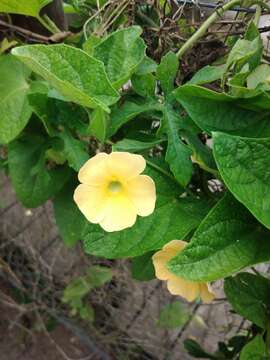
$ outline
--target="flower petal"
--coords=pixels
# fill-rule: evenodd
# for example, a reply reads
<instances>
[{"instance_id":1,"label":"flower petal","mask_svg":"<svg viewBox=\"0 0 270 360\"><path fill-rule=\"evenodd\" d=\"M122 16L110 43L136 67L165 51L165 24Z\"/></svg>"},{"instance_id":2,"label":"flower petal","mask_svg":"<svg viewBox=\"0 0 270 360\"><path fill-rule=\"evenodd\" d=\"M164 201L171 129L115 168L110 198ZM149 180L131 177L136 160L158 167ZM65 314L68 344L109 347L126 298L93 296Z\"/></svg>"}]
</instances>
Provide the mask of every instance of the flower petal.
<instances>
[{"instance_id":1,"label":"flower petal","mask_svg":"<svg viewBox=\"0 0 270 360\"><path fill-rule=\"evenodd\" d=\"M154 211L156 199L156 193L155 184L153 180L148 176L144 175L140 175L128 181L127 186L128 192L131 200L135 206L137 214L141 216L148 216Z\"/></svg>"},{"instance_id":2,"label":"flower petal","mask_svg":"<svg viewBox=\"0 0 270 360\"><path fill-rule=\"evenodd\" d=\"M103 219L105 215L106 205L106 195L102 187L93 186L84 184L80 184L75 190L74 195L74 200L81 211L87 219L89 221L93 223L99 223Z\"/></svg>"},{"instance_id":3,"label":"flower petal","mask_svg":"<svg viewBox=\"0 0 270 360\"><path fill-rule=\"evenodd\" d=\"M108 160L107 162L110 173L118 179L124 181L128 180L139 175L145 169L146 165L145 159L140 155L133 154L126 152L113 152L108 155Z\"/></svg>"},{"instance_id":4,"label":"flower petal","mask_svg":"<svg viewBox=\"0 0 270 360\"><path fill-rule=\"evenodd\" d=\"M215 298L215 294L213 293L209 284L207 283L201 283L200 286L200 296L203 302L208 303L209 303Z\"/></svg>"},{"instance_id":5,"label":"flower petal","mask_svg":"<svg viewBox=\"0 0 270 360\"><path fill-rule=\"evenodd\" d=\"M173 276L175 276L172 272L167 269L167 262L179 253L184 247L187 243L183 241L179 240L172 240L163 247L163 249L154 254L152 258L154 267L155 267L155 273L157 278L161 280L167 280Z\"/></svg>"},{"instance_id":6,"label":"flower petal","mask_svg":"<svg viewBox=\"0 0 270 360\"><path fill-rule=\"evenodd\" d=\"M88 160L82 167L79 172L78 177L80 182L83 183L90 185L96 186L101 185L105 181L108 176L107 160L109 156L108 154L104 153L99 153L93 157Z\"/></svg>"},{"instance_id":7,"label":"flower petal","mask_svg":"<svg viewBox=\"0 0 270 360\"><path fill-rule=\"evenodd\" d=\"M173 276L168 280L167 285L168 289L171 294L175 295L179 295L189 301L194 301L200 294L200 286L198 283L194 282L190 282L176 276Z\"/></svg>"},{"instance_id":8,"label":"flower petal","mask_svg":"<svg viewBox=\"0 0 270 360\"><path fill-rule=\"evenodd\" d=\"M106 207L105 214L106 212L104 219L100 222L100 226L106 231L111 232L115 231L119 231L132 226L135 224L137 215L136 216L136 211L134 206L131 202L128 197L123 195L117 196L112 196L107 199Z\"/></svg>"}]
</instances>

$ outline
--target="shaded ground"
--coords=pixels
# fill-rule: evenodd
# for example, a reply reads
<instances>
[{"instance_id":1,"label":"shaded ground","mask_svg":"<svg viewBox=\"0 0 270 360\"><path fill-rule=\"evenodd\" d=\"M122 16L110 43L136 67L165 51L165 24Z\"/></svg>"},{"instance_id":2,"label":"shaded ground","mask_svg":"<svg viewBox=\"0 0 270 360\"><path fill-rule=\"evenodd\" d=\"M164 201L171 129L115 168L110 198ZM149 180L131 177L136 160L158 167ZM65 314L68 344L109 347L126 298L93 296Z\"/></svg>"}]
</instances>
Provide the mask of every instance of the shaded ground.
<instances>
[{"instance_id":1,"label":"shaded ground","mask_svg":"<svg viewBox=\"0 0 270 360\"><path fill-rule=\"evenodd\" d=\"M10 326L14 320L16 322L16 314L6 307L0 306L0 360L56 360L67 359L63 352L63 351L68 355L70 359L81 359L86 357L90 359L89 354L89 350L84 347L73 334L68 331L62 326L57 326L50 334L50 338L43 332L35 332L34 337L30 332L28 333L23 329L16 326ZM95 359L99 360L96 356Z\"/></svg>"}]
</instances>

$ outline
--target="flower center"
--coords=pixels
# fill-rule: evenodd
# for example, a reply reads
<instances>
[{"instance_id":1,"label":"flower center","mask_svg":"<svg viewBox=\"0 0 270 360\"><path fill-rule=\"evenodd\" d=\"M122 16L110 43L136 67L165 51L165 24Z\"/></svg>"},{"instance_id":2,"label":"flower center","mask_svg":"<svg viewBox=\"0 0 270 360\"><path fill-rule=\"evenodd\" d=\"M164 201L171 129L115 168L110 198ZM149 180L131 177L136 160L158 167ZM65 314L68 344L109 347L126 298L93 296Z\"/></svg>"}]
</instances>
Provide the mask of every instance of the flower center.
<instances>
[{"instance_id":1,"label":"flower center","mask_svg":"<svg viewBox=\"0 0 270 360\"><path fill-rule=\"evenodd\" d=\"M122 189L122 184L118 181L111 181L108 186L109 191L113 193L117 193L121 191Z\"/></svg>"}]
</instances>

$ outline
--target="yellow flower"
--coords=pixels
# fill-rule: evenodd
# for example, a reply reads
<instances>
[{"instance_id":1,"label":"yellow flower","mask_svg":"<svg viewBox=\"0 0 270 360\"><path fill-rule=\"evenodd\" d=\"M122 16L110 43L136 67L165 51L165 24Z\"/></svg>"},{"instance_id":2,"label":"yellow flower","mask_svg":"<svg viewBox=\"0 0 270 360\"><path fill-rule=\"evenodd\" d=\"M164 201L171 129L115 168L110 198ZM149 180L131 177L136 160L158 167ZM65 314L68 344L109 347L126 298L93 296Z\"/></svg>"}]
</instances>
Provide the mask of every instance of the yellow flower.
<instances>
[{"instance_id":1,"label":"yellow flower","mask_svg":"<svg viewBox=\"0 0 270 360\"><path fill-rule=\"evenodd\" d=\"M166 244L163 249L154 254L152 258L155 269L156 277L161 280L167 280L167 286L170 293L174 295L179 295L188 300L188 301L192 301L200 296L203 301L207 303L211 302L214 298L214 295L211 291L210 287L208 283L204 283L194 282L188 281L178 276L173 273L167 268L167 264L169 260L176 256L179 252L183 250L187 243L183 241L179 240L173 240Z\"/></svg>"},{"instance_id":2,"label":"yellow flower","mask_svg":"<svg viewBox=\"0 0 270 360\"><path fill-rule=\"evenodd\" d=\"M136 221L137 215L144 216L148 216L154 211L156 199L156 193L154 181L148 176L140 174L144 171L146 164L145 160L141 155L137 155L126 152L112 152L111 154L99 153L86 162L80 170L78 176L81 183L75 190L74 195L74 200L81 211L88 220L93 223L99 223L102 228L108 232L117 231L133 226Z\"/></svg>"}]
</instances>

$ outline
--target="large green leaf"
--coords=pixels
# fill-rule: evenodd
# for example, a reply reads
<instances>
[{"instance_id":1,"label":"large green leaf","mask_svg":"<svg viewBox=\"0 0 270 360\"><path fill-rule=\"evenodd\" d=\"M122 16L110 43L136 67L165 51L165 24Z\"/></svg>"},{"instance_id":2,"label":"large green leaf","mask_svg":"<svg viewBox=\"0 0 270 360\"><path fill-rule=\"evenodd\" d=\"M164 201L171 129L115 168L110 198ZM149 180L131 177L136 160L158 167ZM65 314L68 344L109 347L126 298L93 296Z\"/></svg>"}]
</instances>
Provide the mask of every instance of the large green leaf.
<instances>
[{"instance_id":1,"label":"large green leaf","mask_svg":"<svg viewBox=\"0 0 270 360\"><path fill-rule=\"evenodd\" d=\"M221 133L214 133L214 154L218 167L220 173L225 183L236 198L248 208L258 220L262 222L266 227L270 228L270 175L269 171L270 163L270 139L258 139L244 138Z\"/></svg>"},{"instance_id":2,"label":"large green leaf","mask_svg":"<svg viewBox=\"0 0 270 360\"><path fill-rule=\"evenodd\" d=\"M94 225L90 224L84 236L84 246L87 253L108 258L133 257L141 255L152 250L160 249L165 244L173 239L182 239L195 228L196 228L209 209L209 205L204 201L196 199L186 198L179 198L180 188L172 181L154 169L148 169L147 173L154 179L157 191L157 201L156 208L153 214L147 217L138 217L135 225L131 228L117 232L109 233L103 231L99 225Z\"/></svg>"},{"instance_id":3,"label":"large green leaf","mask_svg":"<svg viewBox=\"0 0 270 360\"><path fill-rule=\"evenodd\" d=\"M57 226L58 226L60 234L61 235L66 246L73 246L78 240L82 239L82 237L84 230L88 224L87 220L85 218L79 210L75 203L73 199L73 193L76 186L76 182L72 178L62 189L55 197L53 202L54 206L54 212Z\"/></svg>"},{"instance_id":4,"label":"large green leaf","mask_svg":"<svg viewBox=\"0 0 270 360\"><path fill-rule=\"evenodd\" d=\"M192 153L191 149L183 143L179 136L179 131L181 123L180 117L173 109L168 103L164 109L164 123L165 129L167 133L168 139L168 145L166 155L166 160L169 165L171 170L176 178L182 186L186 186L190 180L192 175L193 169L192 163L190 157Z\"/></svg>"},{"instance_id":5,"label":"large green leaf","mask_svg":"<svg viewBox=\"0 0 270 360\"><path fill-rule=\"evenodd\" d=\"M7 143L14 139L24 128L30 118L32 112L27 99L27 93L29 89L29 86L26 80L29 74L25 71L25 67L17 59L12 56L2 56L0 59L0 133L0 143Z\"/></svg>"},{"instance_id":6,"label":"large green leaf","mask_svg":"<svg viewBox=\"0 0 270 360\"><path fill-rule=\"evenodd\" d=\"M240 356L240 360L265 360L269 359L269 356L266 345L263 339L262 335L257 335L254 339L247 344L242 350Z\"/></svg>"},{"instance_id":7,"label":"large green leaf","mask_svg":"<svg viewBox=\"0 0 270 360\"><path fill-rule=\"evenodd\" d=\"M265 328L269 322L270 306L270 280L257 275L255 275L248 273L240 273L234 277L226 278L224 287L225 293L234 310L242 316L259 326Z\"/></svg>"},{"instance_id":8,"label":"large green leaf","mask_svg":"<svg viewBox=\"0 0 270 360\"><path fill-rule=\"evenodd\" d=\"M158 65L156 75L157 73L157 78L160 82L161 87L165 94L167 94L171 92L174 88L174 82L177 72L179 65L179 61L175 53L174 53L170 51L166 55L162 57L160 64Z\"/></svg>"},{"instance_id":9,"label":"large green leaf","mask_svg":"<svg viewBox=\"0 0 270 360\"><path fill-rule=\"evenodd\" d=\"M245 99L237 99L223 93L218 93L208 89L195 85L185 85L178 88L175 92L176 99L180 102L194 122L203 130L210 134L213 131L222 131L233 134L254 137L261 137L270 136L270 127L269 114L265 112L257 112L242 108L247 103L250 108L251 99L257 107L257 97ZM264 99L261 107L267 106ZM269 107L270 103L268 98L267 102Z\"/></svg>"},{"instance_id":10,"label":"large green leaf","mask_svg":"<svg viewBox=\"0 0 270 360\"><path fill-rule=\"evenodd\" d=\"M22 202L25 207L37 207L56 194L64 185L70 174L69 169L63 167L59 167L49 170L46 165L45 152L47 148L43 138L39 136L31 135L12 142L8 148L8 159L9 173L12 184L15 189L17 197Z\"/></svg>"},{"instance_id":11,"label":"large green leaf","mask_svg":"<svg viewBox=\"0 0 270 360\"><path fill-rule=\"evenodd\" d=\"M15 14L17 14L29 16L38 17L39 13L41 9L52 1L53 0L28 0L24 1L20 0L0 0L0 12Z\"/></svg>"},{"instance_id":12,"label":"large green leaf","mask_svg":"<svg viewBox=\"0 0 270 360\"><path fill-rule=\"evenodd\" d=\"M197 229L191 241L182 252L170 261L168 267L176 274L189 280L198 281L211 281L228 276L250 265L261 262L266 261L270 259L270 233L260 225L244 207L233 198L227 194L209 213Z\"/></svg>"},{"instance_id":13,"label":"large green leaf","mask_svg":"<svg viewBox=\"0 0 270 360\"><path fill-rule=\"evenodd\" d=\"M31 45L18 47L12 50L12 53L33 70L48 81L64 96L69 100L86 107L93 108L98 106L102 107L105 111L109 111L108 107L117 101L119 97L117 92L113 88L110 83L105 72L104 66L101 62L90 56L82 50L69 46L61 44L62 45Z\"/></svg>"},{"instance_id":14,"label":"large green leaf","mask_svg":"<svg viewBox=\"0 0 270 360\"><path fill-rule=\"evenodd\" d=\"M135 72L136 68L142 61L145 55L145 46L144 42L140 37L142 30L139 26L133 26L125 29L118 30L111 34L95 47L93 51L93 56L104 63L108 76L114 87L117 88L121 87L131 76Z\"/></svg>"}]
</instances>

